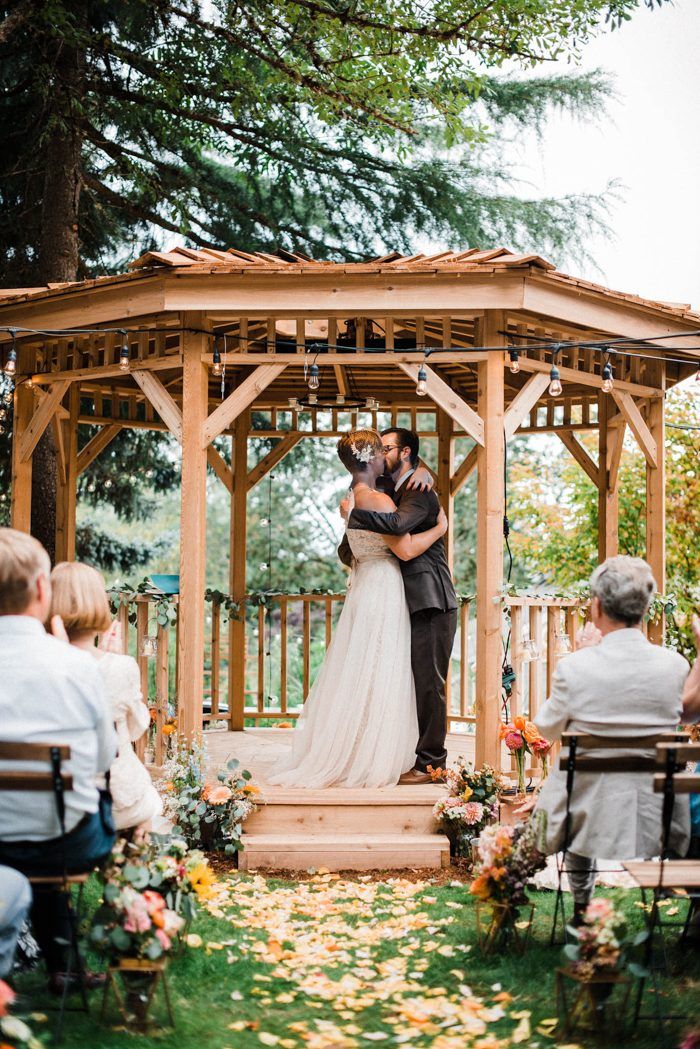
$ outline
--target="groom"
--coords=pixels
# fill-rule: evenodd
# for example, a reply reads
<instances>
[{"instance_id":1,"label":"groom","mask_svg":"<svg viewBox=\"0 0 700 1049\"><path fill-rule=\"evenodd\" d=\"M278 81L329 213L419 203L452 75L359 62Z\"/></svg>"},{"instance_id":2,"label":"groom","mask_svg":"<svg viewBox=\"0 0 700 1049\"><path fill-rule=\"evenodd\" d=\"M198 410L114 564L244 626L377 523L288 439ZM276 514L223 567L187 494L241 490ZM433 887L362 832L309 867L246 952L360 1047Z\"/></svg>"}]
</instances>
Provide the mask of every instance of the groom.
<instances>
[{"instance_id":1,"label":"groom","mask_svg":"<svg viewBox=\"0 0 700 1049\"><path fill-rule=\"evenodd\" d=\"M445 685L458 616L458 606L447 560L444 542L441 537L425 553L410 561L400 561L411 622L411 661L415 685L419 732L415 767L400 778L402 784L419 784L432 782L427 767L445 768L447 754L445 744L447 717ZM440 504L434 491L408 487L407 483L419 464L419 437L409 429L398 428L382 431L386 473L394 483L384 486L397 505L396 512L382 513L352 509L347 527L365 529L382 534L400 535L425 531L436 524ZM350 567L353 558L346 536L337 551L342 562Z\"/></svg>"}]
</instances>

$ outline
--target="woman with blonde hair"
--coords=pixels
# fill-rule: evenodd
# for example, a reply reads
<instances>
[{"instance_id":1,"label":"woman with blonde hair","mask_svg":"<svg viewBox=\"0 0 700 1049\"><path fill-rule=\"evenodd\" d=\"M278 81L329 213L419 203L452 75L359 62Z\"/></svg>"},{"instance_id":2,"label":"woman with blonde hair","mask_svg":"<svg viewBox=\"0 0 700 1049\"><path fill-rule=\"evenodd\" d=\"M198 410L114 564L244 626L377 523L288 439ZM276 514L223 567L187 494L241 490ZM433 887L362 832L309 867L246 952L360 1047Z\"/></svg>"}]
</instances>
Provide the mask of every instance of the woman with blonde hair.
<instances>
[{"instance_id":1,"label":"woman with blonde hair","mask_svg":"<svg viewBox=\"0 0 700 1049\"><path fill-rule=\"evenodd\" d=\"M51 574L52 596L50 615L53 634L60 633L61 622L71 645L86 650L97 662L111 707L118 739L118 755L110 770L110 785L113 801L112 811L117 830L141 835L149 829L151 821L162 812L162 802L147 770L135 753L131 743L140 738L148 728L150 717L142 696L138 663L130 656L98 648L96 642L112 626L112 617L102 575L95 569L79 562L64 562L57 565Z\"/></svg>"}]
</instances>

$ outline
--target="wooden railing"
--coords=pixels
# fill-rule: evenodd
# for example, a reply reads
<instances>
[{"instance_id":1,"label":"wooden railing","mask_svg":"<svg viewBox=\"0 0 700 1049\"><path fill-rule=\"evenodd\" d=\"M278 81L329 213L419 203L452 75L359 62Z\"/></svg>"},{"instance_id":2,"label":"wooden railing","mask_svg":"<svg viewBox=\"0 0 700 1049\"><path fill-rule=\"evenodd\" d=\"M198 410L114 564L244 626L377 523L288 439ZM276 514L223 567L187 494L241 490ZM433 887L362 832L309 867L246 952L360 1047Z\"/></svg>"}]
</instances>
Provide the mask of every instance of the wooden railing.
<instances>
[{"instance_id":1,"label":"wooden railing","mask_svg":"<svg viewBox=\"0 0 700 1049\"><path fill-rule=\"evenodd\" d=\"M250 597L246 604L246 668L245 717L247 722L261 726L292 722L298 717L327 648L344 599L344 594L274 594ZM504 706L503 717L524 714L533 719L548 693L555 664L565 650L574 650L582 606L580 602L540 597L505 597L504 602L504 656L516 675L511 694ZM166 753L170 726L175 724L177 711L177 597L168 599L172 622L157 622L157 612L163 608L156 595L146 594L119 608L123 649L136 657L140 669L143 694L152 710L154 721L151 737L154 763L161 764ZM467 599L460 606L458 627L447 685L448 728L473 734L476 729L476 601ZM228 616L219 599L207 603L206 624L204 722L222 721L230 723L228 637Z\"/></svg>"}]
</instances>

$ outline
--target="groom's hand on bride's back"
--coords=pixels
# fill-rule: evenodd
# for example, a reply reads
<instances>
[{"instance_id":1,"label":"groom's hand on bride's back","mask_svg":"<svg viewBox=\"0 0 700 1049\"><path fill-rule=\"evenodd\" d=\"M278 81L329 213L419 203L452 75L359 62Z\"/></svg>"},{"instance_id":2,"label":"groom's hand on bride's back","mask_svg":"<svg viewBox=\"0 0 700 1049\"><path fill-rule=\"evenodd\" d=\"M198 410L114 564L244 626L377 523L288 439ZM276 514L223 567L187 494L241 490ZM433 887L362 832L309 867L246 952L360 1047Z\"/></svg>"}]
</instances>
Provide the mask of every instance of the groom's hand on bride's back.
<instances>
[{"instance_id":1,"label":"groom's hand on bride's back","mask_svg":"<svg viewBox=\"0 0 700 1049\"><path fill-rule=\"evenodd\" d=\"M414 471L405 483L408 490L417 490L422 492L429 491L433 488L434 481L431 473L424 465L419 465Z\"/></svg>"}]
</instances>

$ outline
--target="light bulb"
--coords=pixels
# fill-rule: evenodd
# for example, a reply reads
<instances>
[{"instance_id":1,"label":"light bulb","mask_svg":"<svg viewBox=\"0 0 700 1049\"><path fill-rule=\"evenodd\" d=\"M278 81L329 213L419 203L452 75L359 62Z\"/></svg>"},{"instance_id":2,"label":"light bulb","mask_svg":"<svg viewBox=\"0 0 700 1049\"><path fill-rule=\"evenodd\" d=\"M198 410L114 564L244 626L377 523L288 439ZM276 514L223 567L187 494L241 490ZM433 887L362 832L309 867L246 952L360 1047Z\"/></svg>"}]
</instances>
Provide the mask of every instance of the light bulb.
<instances>
[{"instance_id":1,"label":"light bulb","mask_svg":"<svg viewBox=\"0 0 700 1049\"><path fill-rule=\"evenodd\" d=\"M509 367L512 374L517 374L520 370L519 355L519 351L515 349L509 350L510 363Z\"/></svg>"},{"instance_id":2,"label":"light bulb","mask_svg":"<svg viewBox=\"0 0 700 1049\"><path fill-rule=\"evenodd\" d=\"M124 343L121 347L119 353L119 367L121 371L126 372L130 371L130 351L128 343Z\"/></svg>"},{"instance_id":3,"label":"light bulb","mask_svg":"<svg viewBox=\"0 0 700 1049\"><path fill-rule=\"evenodd\" d=\"M261 562L259 566L260 571L263 572L267 571L269 567L268 563L264 562Z\"/></svg>"},{"instance_id":4,"label":"light bulb","mask_svg":"<svg viewBox=\"0 0 700 1049\"><path fill-rule=\"evenodd\" d=\"M606 361L602 370L602 378L603 380L601 388L604 393L610 393L614 384L613 370L609 361Z\"/></svg>"},{"instance_id":5,"label":"light bulb","mask_svg":"<svg viewBox=\"0 0 700 1049\"><path fill-rule=\"evenodd\" d=\"M423 365L421 365L419 369L417 377L416 394L419 396L427 396L427 374Z\"/></svg>"},{"instance_id":6,"label":"light bulb","mask_svg":"<svg viewBox=\"0 0 700 1049\"><path fill-rule=\"evenodd\" d=\"M317 364L315 362L310 366L308 378L308 388L313 391L318 390L320 386L319 369Z\"/></svg>"},{"instance_id":7,"label":"light bulb","mask_svg":"<svg viewBox=\"0 0 700 1049\"><path fill-rule=\"evenodd\" d=\"M4 421L7 415L7 410L4 408L0 408L0 421Z\"/></svg>"},{"instance_id":8,"label":"light bulb","mask_svg":"<svg viewBox=\"0 0 700 1049\"><path fill-rule=\"evenodd\" d=\"M562 385L559 370L555 364L553 364L550 371L550 376L549 395L556 398L562 394Z\"/></svg>"},{"instance_id":9,"label":"light bulb","mask_svg":"<svg viewBox=\"0 0 700 1049\"><path fill-rule=\"evenodd\" d=\"M5 375L13 377L16 372L17 353L15 349L11 348L8 352L7 359L4 368Z\"/></svg>"},{"instance_id":10,"label":"light bulb","mask_svg":"<svg viewBox=\"0 0 700 1049\"><path fill-rule=\"evenodd\" d=\"M3 396L3 400L6 405L11 405L13 401L13 394L9 389Z\"/></svg>"},{"instance_id":11,"label":"light bulb","mask_svg":"<svg viewBox=\"0 0 700 1049\"><path fill-rule=\"evenodd\" d=\"M221 376L223 371L220 351L218 349L214 349L213 353L212 374L215 376Z\"/></svg>"},{"instance_id":12,"label":"light bulb","mask_svg":"<svg viewBox=\"0 0 700 1049\"><path fill-rule=\"evenodd\" d=\"M260 526L265 527L269 525L270 521L268 518L264 517L260 519Z\"/></svg>"}]
</instances>

